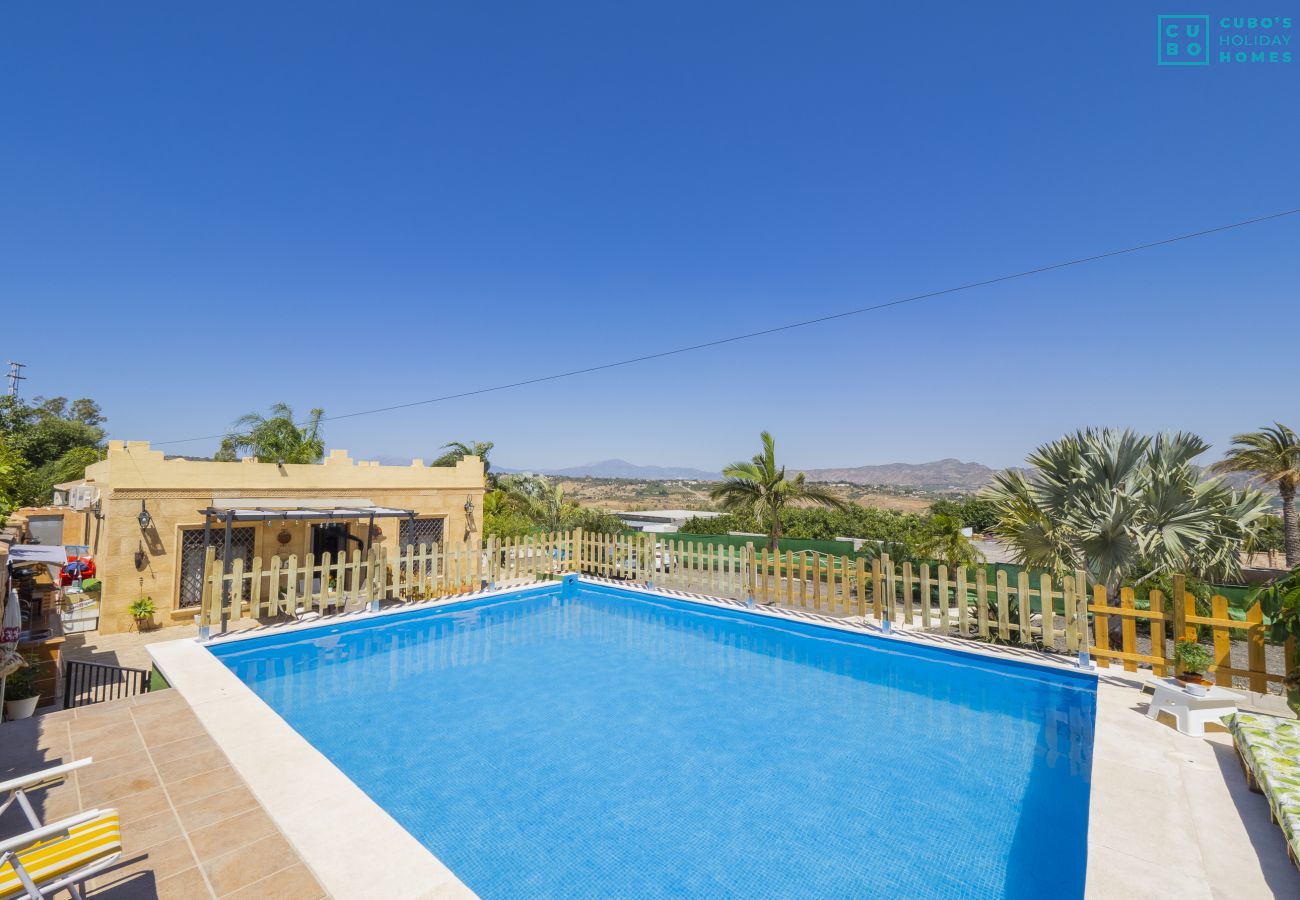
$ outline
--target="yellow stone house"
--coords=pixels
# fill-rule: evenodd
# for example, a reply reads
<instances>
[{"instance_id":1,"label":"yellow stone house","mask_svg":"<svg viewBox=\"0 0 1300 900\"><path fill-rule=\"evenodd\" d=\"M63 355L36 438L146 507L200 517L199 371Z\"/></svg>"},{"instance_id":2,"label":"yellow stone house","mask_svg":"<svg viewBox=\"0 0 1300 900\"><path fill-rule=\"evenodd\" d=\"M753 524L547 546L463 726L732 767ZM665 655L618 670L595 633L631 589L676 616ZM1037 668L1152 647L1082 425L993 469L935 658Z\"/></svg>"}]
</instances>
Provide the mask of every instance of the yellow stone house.
<instances>
[{"instance_id":1,"label":"yellow stone house","mask_svg":"<svg viewBox=\"0 0 1300 900\"><path fill-rule=\"evenodd\" d=\"M476 457L467 457L453 467L428 467L419 459L405 467L351 459L345 450L333 450L320 465L263 463L252 459L230 462L168 458L145 442L110 441L106 459L87 468L84 482L60 486L88 523L83 542L89 545L102 586L99 627L102 634L120 632L135 627L127 607L140 596L151 597L157 609L155 623L164 626L193 621L200 604L205 546L215 546L218 560L224 555L228 533L232 558L273 560L352 551L386 547L391 554L407 544L438 543L448 548L479 541L485 481L483 463Z\"/></svg>"}]
</instances>

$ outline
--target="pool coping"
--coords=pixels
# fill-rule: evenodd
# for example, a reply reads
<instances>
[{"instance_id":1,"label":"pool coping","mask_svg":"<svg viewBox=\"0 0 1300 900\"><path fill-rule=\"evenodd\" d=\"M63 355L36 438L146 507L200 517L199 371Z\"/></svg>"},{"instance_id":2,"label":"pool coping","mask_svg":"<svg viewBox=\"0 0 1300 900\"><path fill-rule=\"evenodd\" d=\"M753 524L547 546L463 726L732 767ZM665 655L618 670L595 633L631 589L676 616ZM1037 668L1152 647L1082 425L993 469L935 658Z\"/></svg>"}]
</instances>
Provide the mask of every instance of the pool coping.
<instances>
[{"instance_id":1,"label":"pool coping","mask_svg":"<svg viewBox=\"0 0 1300 900\"><path fill-rule=\"evenodd\" d=\"M476 896L453 872L253 692L196 639L184 639L149 646L155 665L172 687L181 694L265 810L328 894L335 897L383 896L397 898L471 898Z\"/></svg>"},{"instance_id":2,"label":"pool coping","mask_svg":"<svg viewBox=\"0 0 1300 900\"><path fill-rule=\"evenodd\" d=\"M477 591L431 601L408 602L377 611L350 612L311 620L245 629L203 641L195 637L151 644L146 648L160 673L186 700L250 789L327 892L338 897L380 895L398 898L469 897L477 896L440 860L249 688L207 648L218 646L444 608L485 599L557 591L564 581L545 581ZM790 622L815 625L828 630L944 650L948 652L1082 676L1097 674L1037 652L974 645L899 626L888 631L866 620L853 622L812 612L748 604L742 601L588 576L565 575L567 580Z\"/></svg>"}]
</instances>

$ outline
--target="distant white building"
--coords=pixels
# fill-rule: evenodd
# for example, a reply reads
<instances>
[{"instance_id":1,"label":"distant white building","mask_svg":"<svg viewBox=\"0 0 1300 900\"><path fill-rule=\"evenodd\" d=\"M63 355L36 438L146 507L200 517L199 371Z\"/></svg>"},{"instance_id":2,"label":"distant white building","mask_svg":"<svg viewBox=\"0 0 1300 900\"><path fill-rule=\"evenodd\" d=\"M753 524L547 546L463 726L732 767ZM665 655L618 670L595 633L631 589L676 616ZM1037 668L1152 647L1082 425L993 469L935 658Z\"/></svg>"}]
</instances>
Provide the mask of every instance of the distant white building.
<instances>
[{"instance_id":1,"label":"distant white building","mask_svg":"<svg viewBox=\"0 0 1300 900\"><path fill-rule=\"evenodd\" d=\"M675 533L689 519L694 517L713 518L722 514L717 512L680 509L665 509L621 512L613 514L630 527L641 532L656 533Z\"/></svg>"}]
</instances>

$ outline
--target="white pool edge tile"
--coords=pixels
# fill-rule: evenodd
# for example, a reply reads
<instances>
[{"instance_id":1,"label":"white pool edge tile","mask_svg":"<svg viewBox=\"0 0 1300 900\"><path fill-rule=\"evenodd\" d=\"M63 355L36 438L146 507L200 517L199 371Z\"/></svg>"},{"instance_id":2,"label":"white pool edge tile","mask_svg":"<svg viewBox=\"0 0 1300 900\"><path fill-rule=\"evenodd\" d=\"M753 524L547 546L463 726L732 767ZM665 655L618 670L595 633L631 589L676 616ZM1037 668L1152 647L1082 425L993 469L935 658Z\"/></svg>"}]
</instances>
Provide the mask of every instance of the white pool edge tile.
<instances>
[{"instance_id":1,"label":"white pool edge tile","mask_svg":"<svg viewBox=\"0 0 1300 900\"><path fill-rule=\"evenodd\" d=\"M326 891L336 898L466 898L476 896L440 861L311 744L284 721L195 639L152 644L147 649L160 673L179 691L266 811Z\"/></svg>"},{"instance_id":2,"label":"white pool edge tile","mask_svg":"<svg viewBox=\"0 0 1300 900\"><path fill-rule=\"evenodd\" d=\"M328 891L338 897L365 896L377 888L369 875L377 864L385 877L384 897L449 897L474 896L452 872L271 709L195 639L149 645L149 651L160 671L186 698L258 798ZM889 632L870 622L856 623L814 612L747 604L742 601L581 575L578 582L829 629L990 660L1010 661L1049 672L1067 672L1096 678L1098 670L1079 669L1072 658L1030 650L989 645L930 634L915 626L896 626ZM475 601L561 589L560 581L546 581L403 604L374 613L356 612L214 636L213 646L445 608ZM360 829L367 840L374 828L378 857L350 850L346 839L321 839L337 828L343 838ZM331 825L322 828L322 797L337 794L349 812L329 819ZM1089 865L1094 853L1106 854L1104 840L1097 840L1090 815ZM410 893L410 885L422 881L430 891ZM294 773L290 782L283 777L285 766ZM176 672L184 687L172 678Z\"/></svg>"}]
</instances>

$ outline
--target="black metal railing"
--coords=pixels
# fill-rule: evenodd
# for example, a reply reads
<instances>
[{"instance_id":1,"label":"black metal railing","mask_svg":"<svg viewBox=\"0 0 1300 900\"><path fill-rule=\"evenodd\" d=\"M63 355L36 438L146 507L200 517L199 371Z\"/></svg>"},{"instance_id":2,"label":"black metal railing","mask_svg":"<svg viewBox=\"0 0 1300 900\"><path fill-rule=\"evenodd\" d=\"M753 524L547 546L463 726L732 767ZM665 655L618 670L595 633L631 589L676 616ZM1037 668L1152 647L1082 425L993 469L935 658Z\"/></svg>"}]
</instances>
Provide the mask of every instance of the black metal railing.
<instances>
[{"instance_id":1,"label":"black metal railing","mask_svg":"<svg viewBox=\"0 0 1300 900\"><path fill-rule=\"evenodd\" d=\"M150 688L151 675L150 671L76 660L66 660L64 667L64 709L79 707L106 701L120 699L148 692Z\"/></svg>"}]
</instances>

